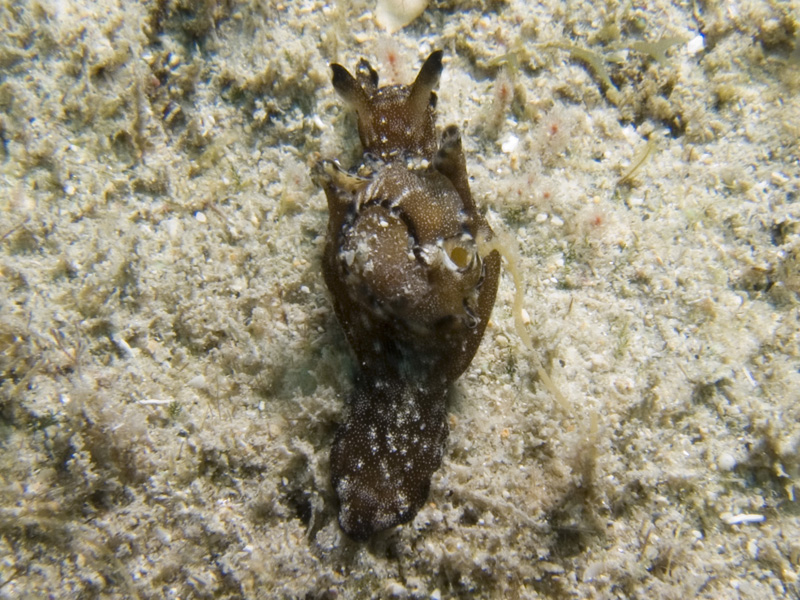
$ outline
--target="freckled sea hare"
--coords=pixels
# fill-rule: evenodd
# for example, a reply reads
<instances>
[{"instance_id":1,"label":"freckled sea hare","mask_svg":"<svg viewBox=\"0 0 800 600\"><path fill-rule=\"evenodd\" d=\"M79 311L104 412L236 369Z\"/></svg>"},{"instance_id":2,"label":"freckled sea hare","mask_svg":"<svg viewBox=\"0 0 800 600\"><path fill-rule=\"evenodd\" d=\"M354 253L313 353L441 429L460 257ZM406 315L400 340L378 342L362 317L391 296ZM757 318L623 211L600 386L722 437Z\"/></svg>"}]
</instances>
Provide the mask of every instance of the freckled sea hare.
<instances>
[{"instance_id":1,"label":"freckled sea hare","mask_svg":"<svg viewBox=\"0 0 800 600\"><path fill-rule=\"evenodd\" d=\"M330 214L323 260L323 275L331 294L336 315L357 358L359 370L351 397L348 419L337 432L330 455L332 483L340 502L339 524L354 540L365 540L378 531L412 520L427 499L432 474L440 465L447 435L446 398L449 387L467 368L479 346L496 297L501 260L497 251L480 252L492 245L493 232L476 207L470 191L459 129L449 125L437 141L435 126L436 87L442 71L442 51L432 52L411 85L378 86L378 73L362 58L354 76L338 64L331 65L333 87L357 114L359 134L364 151L362 162L348 172L329 159L318 162L314 175L326 194Z\"/></svg>"}]
</instances>

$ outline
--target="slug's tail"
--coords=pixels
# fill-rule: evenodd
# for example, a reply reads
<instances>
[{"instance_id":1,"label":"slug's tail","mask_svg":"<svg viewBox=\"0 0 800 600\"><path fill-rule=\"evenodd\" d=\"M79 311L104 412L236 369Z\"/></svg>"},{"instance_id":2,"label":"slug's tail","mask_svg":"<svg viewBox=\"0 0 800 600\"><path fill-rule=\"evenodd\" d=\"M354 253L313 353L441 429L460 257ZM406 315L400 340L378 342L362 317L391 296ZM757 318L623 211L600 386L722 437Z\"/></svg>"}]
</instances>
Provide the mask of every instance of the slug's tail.
<instances>
[{"instance_id":1,"label":"slug's tail","mask_svg":"<svg viewBox=\"0 0 800 600\"><path fill-rule=\"evenodd\" d=\"M440 465L448 431L445 416L444 389L437 393L437 398L432 398L430 393L398 380L363 380L358 382L352 399L350 417L337 433L331 453L332 483L340 502L339 523L349 537L363 542L376 532L410 521L427 500L432 474Z\"/></svg>"}]
</instances>

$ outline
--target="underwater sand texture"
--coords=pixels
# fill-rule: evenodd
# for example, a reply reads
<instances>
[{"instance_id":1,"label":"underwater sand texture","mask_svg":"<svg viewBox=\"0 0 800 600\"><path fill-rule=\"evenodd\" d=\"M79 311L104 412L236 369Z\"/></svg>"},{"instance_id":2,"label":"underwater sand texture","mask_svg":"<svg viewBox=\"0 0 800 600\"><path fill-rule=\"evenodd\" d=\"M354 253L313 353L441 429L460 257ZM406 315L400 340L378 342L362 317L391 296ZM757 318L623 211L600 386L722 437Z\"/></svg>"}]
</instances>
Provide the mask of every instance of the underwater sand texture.
<instances>
[{"instance_id":1,"label":"underwater sand texture","mask_svg":"<svg viewBox=\"0 0 800 600\"><path fill-rule=\"evenodd\" d=\"M373 2L189 0L67 2L0 1L0 598L799 598L800 583L800 2L733 1L724 3L439 1L391 38L375 24ZM514 279L504 271L491 323L475 359L451 395L447 449L426 505L412 522L358 545L341 534L327 456L337 427L343 421L355 366L322 281L321 262L327 214L324 193L310 181L309 168L322 156L353 164L360 153L354 120L330 86L330 61L352 68L364 55L387 81L407 82L435 47L445 50L437 123L461 127L473 193L494 229L507 231L524 284L525 325L534 345L528 350L514 326ZM559 402L536 372L541 363L566 401Z\"/></svg>"}]
</instances>

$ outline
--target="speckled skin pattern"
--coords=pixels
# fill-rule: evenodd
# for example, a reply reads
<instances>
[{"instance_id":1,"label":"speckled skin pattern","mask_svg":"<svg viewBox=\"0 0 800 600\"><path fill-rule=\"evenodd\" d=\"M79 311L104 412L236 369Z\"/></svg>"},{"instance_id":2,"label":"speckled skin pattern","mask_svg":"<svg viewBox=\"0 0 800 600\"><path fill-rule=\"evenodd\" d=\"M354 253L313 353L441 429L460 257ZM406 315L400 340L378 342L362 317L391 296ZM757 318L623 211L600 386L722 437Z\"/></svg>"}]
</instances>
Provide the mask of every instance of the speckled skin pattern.
<instances>
[{"instance_id":1,"label":"speckled skin pattern","mask_svg":"<svg viewBox=\"0 0 800 600\"><path fill-rule=\"evenodd\" d=\"M459 130L454 125L446 128L437 144L435 125L436 86L442 71L442 51L436 51L426 60L413 84L378 87L378 75L366 60L359 61L355 77L340 65L332 64L334 88L357 114L359 135L364 149L363 161L349 172L325 159L315 166L315 179L325 190L330 211L323 265L324 278L333 298L334 310L360 365L347 419L336 434L330 460L333 486L340 501L339 524L352 539L365 540L376 532L411 520L427 499L432 474L441 463L447 433L446 400L448 389L468 366L476 352L491 313L497 289L501 258L495 250L481 257L479 241L492 239L493 234L471 197Z\"/></svg>"}]
</instances>

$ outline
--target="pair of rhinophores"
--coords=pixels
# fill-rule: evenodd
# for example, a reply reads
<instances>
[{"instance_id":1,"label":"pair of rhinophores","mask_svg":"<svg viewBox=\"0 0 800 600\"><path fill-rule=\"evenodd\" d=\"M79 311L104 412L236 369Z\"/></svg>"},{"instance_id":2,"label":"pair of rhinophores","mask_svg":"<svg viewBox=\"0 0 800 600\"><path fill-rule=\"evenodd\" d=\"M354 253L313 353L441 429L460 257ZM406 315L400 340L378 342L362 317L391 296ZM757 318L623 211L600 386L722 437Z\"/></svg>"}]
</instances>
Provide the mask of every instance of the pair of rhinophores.
<instances>
[{"instance_id":1,"label":"pair of rhinophores","mask_svg":"<svg viewBox=\"0 0 800 600\"><path fill-rule=\"evenodd\" d=\"M315 178L327 195L329 218L322 272L332 297L335 312L358 361L358 369L347 420L336 433L330 457L332 483L339 500L339 524L352 539L365 540L376 532L411 520L426 501L433 472L440 466L447 434L446 397L450 387L469 365L478 348L494 304L500 269L500 255L490 248L493 233L471 196L459 129L451 124L437 137L435 125L436 87L442 71L442 50L429 55L412 84L378 87L378 73L362 58L354 76L339 64L331 64L333 88L357 114L359 136L364 150L361 163L347 171L331 160L321 160L314 169Z\"/></svg>"}]
</instances>

